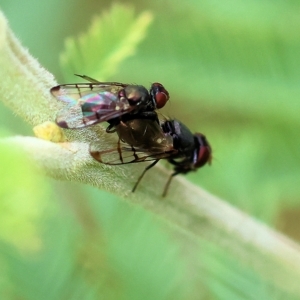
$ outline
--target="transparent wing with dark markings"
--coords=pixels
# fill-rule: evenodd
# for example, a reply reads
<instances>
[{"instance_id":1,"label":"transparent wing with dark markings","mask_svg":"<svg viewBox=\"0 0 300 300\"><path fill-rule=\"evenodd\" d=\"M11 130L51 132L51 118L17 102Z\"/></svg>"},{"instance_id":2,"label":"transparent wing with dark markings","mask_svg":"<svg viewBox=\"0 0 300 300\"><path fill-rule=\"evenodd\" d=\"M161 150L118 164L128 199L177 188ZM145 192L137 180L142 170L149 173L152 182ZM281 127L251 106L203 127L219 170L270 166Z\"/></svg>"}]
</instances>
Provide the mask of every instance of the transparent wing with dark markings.
<instances>
[{"instance_id":1,"label":"transparent wing with dark markings","mask_svg":"<svg viewBox=\"0 0 300 300\"><path fill-rule=\"evenodd\" d=\"M165 158L174 157L178 151L173 148L173 138L169 135L164 134L159 124L156 120L148 119L134 119L126 122L120 122L120 124L116 125L116 131L120 139L116 145L112 147L100 141L95 141L90 144L90 154L97 160L106 164L113 165L133 163L153 160Z\"/></svg>"},{"instance_id":2,"label":"transparent wing with dark markings","mask_svg":"<svg viewBox=\"0 0 300 300\"><path fill-rule=\"evenodd\" d=\"M131 146L119 140L119 141L114 147L105 149L105 144L100 141L95 141L90 144L89 151L93 158L102 163L109 165L118 165L151 161L155 160L160 159L168 158L174 155L176 155L177 151L171 145L167 148L162 146L161 148L157 147L154 149L145 149Z\"/></svg>"},{"instance_id":3,"label":"transparent wing with dark markings","mask_svg":"<svg viewBox=\"0 0 300 300\"><path fill-rule=\"evenodd\" d=\"M80 128L88 126L115 118L132 111L134 107L131 106L125 98L120 99L119 92L127 86L123 84L114 82L105 82L103 83L93 83L67 84L61 85L51 88L51 94L61 101L68 105L57 115L56 121L59 126L65 128Z\"/></svg>"}]
</instances>

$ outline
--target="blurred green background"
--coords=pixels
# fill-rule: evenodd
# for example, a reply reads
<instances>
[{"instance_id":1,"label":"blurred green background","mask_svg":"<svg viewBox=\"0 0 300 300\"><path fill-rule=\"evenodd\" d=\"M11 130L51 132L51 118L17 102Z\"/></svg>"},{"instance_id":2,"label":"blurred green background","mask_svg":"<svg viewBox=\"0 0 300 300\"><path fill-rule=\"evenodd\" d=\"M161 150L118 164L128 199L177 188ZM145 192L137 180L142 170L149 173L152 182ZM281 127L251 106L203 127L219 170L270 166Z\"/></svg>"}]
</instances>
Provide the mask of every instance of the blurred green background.
<instances>
[{"instance_id":1,"label":"blurred green background","mask_svg":"<svg viewBox=\"0 0 300 300\"><path fill-rule=\"evenodd\" d=\"M156 81L163 83L170 93L172 99L162 113L179 119L193 131L205 133L213 148L213 164L187 176L189 180L199 185L296 240L300 239L300 217L299 180L300 156L299 152L300 72L300 1L289 1L191 0L183 1L126 1L138 14L145 10L152 12L154 20L135 54L122 62L115 74L107 80L146 85ZM229 256L203 245L201 250L191 242L182 243L177 231L138 207L130 206L114 196L87 186L55 181L35 174L18 153L12 153L7 149L1 149L0 156L4 167L0 172L4 182L0 206L0 221L1 227L0 284L2 299L288 299L262 279ZM12 30L34 57L55 76L60 83L75 81L74 77L61 67L59 56L63 51L65 38L86 31L91 23L92 18L111 7L112 1L20 1L2 0L0 6L7 18ZM1 128L4 135L32 135L32 129L0 103ZM73 70L82 75L83 70Z\"/></svg>"}]
</instances>

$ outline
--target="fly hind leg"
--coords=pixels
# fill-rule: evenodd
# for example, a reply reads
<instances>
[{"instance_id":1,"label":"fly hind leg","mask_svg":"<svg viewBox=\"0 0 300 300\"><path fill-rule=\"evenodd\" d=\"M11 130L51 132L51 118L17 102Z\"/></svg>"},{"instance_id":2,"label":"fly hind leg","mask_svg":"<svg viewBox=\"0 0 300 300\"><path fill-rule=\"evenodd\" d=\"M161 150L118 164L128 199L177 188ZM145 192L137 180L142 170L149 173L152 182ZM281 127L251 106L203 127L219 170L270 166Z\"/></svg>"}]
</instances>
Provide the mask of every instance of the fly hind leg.
<instances>
[{"instance_id":1,"label":"fly hind leg","mask_svg":"<svg viewBox=\"0 0 300 300\"><path fill-rule=\"evenodd\" d=\"M142 173L139 177L132 190L132 192L135 192L136 189L142 179L147 171L156 165L159 160L158 158L157 160L156 160L146 167Z\"/></svg>"}]
</instances>

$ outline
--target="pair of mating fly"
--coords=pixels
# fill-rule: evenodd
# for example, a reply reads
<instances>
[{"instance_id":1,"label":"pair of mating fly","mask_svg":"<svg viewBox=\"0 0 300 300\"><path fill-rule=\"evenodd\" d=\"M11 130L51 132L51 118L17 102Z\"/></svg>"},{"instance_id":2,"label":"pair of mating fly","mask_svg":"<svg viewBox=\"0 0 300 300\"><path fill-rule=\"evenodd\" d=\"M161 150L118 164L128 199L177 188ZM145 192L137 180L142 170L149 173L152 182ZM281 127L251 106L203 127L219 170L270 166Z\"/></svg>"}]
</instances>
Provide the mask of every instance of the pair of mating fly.
<instances>
[{"instance_id":1,"label":"pair of mating fly","mask_svg":"<svg viewBox=\"0 0 300 300\"><path fill-rule=\"evenodd\" d=\"M109 165L116 165L152 161L145 169L138 179L132 190L133 193L148 169L152 168L160 159L167 159L174 167L174 171L169 178L163 192L165 197L172 178L178 174L184 174L201 167L211 160L211 148L204 135L200 133L192 134L186 126L177 120L159 120L155 110L163 107L169 99L169 93L161 83L153 83L148 91L144 86L124 84L115 82L100 82L87 76L77 75L91 83L65 84L53 87L50 92L59 100L69 105L58 114L56 121L61 128L75 129L82 128L106 121L109 125L106 130L109 133L116 132L120 138L115 148L105 149L102 141L95 141L90 144L89 150L92 157L102 163Z\"/></svg>"}]
</instances>

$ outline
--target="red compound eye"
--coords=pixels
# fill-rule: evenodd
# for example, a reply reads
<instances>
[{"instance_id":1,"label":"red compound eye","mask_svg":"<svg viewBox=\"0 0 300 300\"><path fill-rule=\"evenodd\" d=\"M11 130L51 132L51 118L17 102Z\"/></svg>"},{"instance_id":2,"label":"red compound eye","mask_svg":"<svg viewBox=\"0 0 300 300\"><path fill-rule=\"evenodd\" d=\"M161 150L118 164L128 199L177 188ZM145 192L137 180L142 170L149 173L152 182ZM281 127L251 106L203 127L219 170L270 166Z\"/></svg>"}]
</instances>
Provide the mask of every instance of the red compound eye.
<instances>
[{"instance_id":1,"label":"red compound eye","mask_svg":"<svg viewBox=\"0 0 300 300\"><path fill-rule=\"evenodd\" d=\"M200 133L196 133L194 136L195 141L198 143L198 148L194 153L194 164L195 168L199 168L208 163L210 164L212 159L212 150L209 144L204 135Z\"/></svg>"},{"instance_id":2,"label":"red compound eye","mask_svg":"<svg viewBox=\"0 0 300 300\"><path fill-rule=\"evenodd\" d=\"M162 84L158 83L153 83L151 87L150 92L156 104L156 108L159 109L165 106L166 103L169 99L169 94Z\"/></svg>"}]
</instances>

